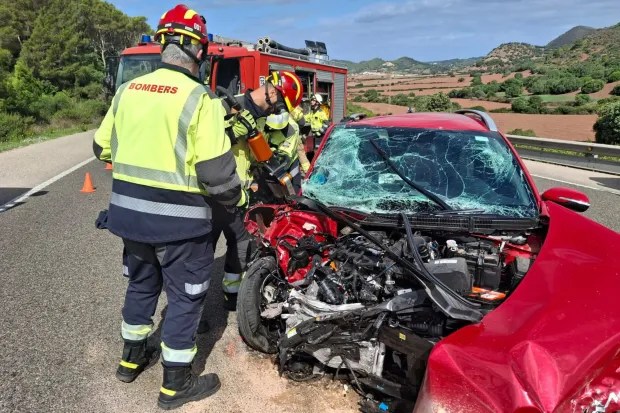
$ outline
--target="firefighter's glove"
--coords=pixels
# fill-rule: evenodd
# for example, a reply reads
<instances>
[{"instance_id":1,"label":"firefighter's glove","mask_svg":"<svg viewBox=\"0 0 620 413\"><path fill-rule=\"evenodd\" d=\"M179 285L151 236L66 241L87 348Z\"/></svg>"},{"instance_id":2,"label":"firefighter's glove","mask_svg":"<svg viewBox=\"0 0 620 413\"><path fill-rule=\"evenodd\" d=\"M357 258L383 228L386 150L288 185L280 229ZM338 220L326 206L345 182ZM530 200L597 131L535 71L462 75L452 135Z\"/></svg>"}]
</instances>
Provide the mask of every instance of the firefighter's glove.
<instances>
[{"instance_id":1,"label":"firefighter's glove","mask_svg":"<svg viewBox=\"0 0 620 413\"><path fill-rule=\"evenodd\" d=\"M243 140L247 139L248 135L252 132L257 128L256 122L254 118L248 110L244 109L239 112L233 117L232 126L232 130L235 137Z\"/></svg>"}]
</instances>

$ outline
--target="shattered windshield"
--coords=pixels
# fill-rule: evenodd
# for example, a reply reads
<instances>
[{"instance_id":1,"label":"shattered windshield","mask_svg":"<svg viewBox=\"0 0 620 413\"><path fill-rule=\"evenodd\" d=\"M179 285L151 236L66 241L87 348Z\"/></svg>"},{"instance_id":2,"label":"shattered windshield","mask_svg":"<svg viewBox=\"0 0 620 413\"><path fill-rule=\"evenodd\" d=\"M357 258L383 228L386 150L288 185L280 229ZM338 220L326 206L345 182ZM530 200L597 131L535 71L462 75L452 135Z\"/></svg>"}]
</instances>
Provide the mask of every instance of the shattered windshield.
<instances>
[{"instance_id":1,"label":"shattered windshield","mask_svg":"<svg viewBox=\"0 0 620 413\"><path fill-rule=\"evenodd\" d=\"M415 189L412 183L434 194L453 210L471 210L479 213L515 217L537 217L537 209L535 199L519 165L499 134L491 132L432 130L427 129L368 127L336 127L330 136L316 162L311 176L303 185L303 194L331 206L341 206L369 213L422 212L432 212L444 209L428 196Z\"/></svg>"}]
</instances>

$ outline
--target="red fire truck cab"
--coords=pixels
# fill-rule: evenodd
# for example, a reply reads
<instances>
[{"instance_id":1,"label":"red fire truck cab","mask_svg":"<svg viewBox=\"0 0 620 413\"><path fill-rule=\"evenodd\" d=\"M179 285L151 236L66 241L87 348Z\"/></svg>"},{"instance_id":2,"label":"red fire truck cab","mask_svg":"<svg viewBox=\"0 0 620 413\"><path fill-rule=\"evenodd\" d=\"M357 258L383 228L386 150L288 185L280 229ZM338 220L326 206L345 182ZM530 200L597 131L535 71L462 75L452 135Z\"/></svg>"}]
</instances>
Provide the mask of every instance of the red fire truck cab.
<instances>
[{"instance_id":1,"label":"red fire truck cab","mask_svg":"<svg viewBox=\"0 0 620 413\"><path fill-rule=\"evenodd\" d=\"M307 41L304 49L292 49L267 38L261 38L255 43L223 38L216 35L210 35L206 81L214 91L218 86L223 86L234 94L244 93L248 89L261 87L271 70L285 70L294 71L304 83L304 111L308 110L310 96L316 93L320 94L328 107L331 121L338 122L346 115L347 69L330 61L324 43ZM125 49L117 59L109 64L106 86L112 93L122 84L137 77L156 70L161 64L159 44L152 41L151 36L143 36L141 42L136 46ZM314 149L320 142L307 142L308 149Z\"/></svg>"}]
</instances>

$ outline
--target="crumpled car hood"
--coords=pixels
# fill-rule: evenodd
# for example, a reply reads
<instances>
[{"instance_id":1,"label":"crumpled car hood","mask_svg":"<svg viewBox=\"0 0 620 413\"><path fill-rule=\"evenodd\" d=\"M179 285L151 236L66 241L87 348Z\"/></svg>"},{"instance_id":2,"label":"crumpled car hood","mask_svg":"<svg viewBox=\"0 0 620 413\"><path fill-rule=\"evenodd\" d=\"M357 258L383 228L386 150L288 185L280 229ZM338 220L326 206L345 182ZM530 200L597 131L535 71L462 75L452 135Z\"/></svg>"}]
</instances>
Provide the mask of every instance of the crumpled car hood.
<instances>
[{"instance_id":1,"label":"crumpled car hood","mask_svg":"<svg viewBox=\"0 0 620 413\"><path fill-rule=\"evenodd\" d=\"M551 218L549 231L540 254L520 286L500 307L489 314L478 324L462 328L438 343L430 354L424 385L418 398L415 413L440 412L450 413L515 412L584 412L583 407L588 407L587 412L614 412L620 409L620 326L620 234L604 227L558 205L547 203ZM604 410L593 410L597 404Z\"/></svg>"}]
</instances>

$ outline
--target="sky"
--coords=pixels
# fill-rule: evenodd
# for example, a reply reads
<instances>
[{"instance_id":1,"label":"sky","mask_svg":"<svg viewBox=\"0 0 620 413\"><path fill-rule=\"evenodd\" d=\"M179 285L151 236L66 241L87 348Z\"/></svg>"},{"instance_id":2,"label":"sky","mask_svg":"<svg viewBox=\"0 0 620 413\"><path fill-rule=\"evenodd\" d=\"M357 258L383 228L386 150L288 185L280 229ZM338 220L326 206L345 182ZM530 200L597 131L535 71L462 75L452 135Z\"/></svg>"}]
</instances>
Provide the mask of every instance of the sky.
<instances>
[{"instance_id":1,"label":"sky","mask_svg":"<svg viewBox=\"0 0 620 413\"><path fill-rule=\"evenodd\" d=\"M400 0L388 1L374 0L186 0L185 3L206 17L208 32L240 40L255 42L260 37L268 36L289 47L304 47L306 39L326 42L329 58L359 61L378 57L388 60L406 56L425 62L440 60L483 56L502 43L511 42L525 42L537 45L544 45L574 26L581 25L599 28L611 26L620 22L620 0ZM161 15L177 3L159 0L107 0L129 16L146 16L150 25L155 28Z\"/></svg>"}]
</instances>

